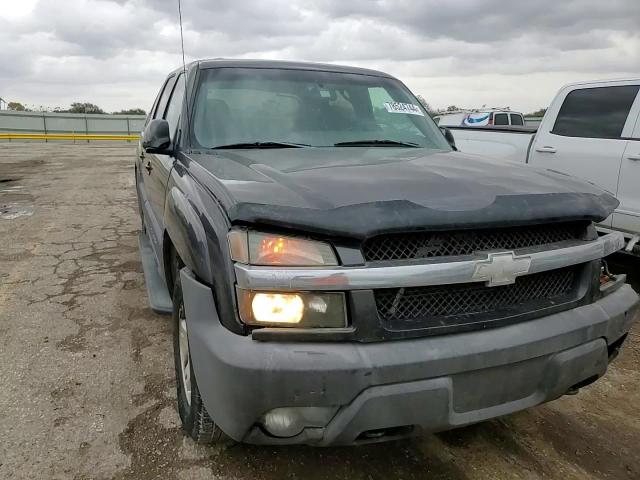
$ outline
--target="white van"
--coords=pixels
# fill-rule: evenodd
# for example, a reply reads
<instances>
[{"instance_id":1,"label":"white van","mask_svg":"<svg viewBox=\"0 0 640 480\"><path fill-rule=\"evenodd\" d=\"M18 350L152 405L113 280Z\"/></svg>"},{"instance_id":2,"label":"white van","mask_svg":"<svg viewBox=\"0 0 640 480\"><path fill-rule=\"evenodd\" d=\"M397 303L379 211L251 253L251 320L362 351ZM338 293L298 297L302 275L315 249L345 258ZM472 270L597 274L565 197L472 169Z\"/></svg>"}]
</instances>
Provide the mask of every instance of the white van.
<instances>
[{"instance_id":1,"label":"white van","mask_svg":"<svg viewBox=\"0 0 640 480\"><path fill-rule=\"evenodd\" d=\"M525 126L523 113L510 111L508 108L504 109L499 109L470 110L464 110L444 113L433 118L438 125L443 127L456 126L468 126L472 127L487 126Z\"/></svg>"}]
</instances>

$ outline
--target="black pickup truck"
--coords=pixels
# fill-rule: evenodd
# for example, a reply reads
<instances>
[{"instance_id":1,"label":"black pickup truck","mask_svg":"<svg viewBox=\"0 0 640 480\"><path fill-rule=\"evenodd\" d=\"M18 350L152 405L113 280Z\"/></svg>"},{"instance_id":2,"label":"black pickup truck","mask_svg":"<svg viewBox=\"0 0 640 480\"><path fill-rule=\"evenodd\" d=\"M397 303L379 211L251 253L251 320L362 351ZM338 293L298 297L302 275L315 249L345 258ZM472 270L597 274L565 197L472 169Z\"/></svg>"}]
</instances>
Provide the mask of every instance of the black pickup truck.
<instances>
[{"instance_id":1,"label":"black pickup truck","mask_svg":"<svg viewBox=\"0 0 640 480\"><path fill-rule=\"evenodd\" d=\"M503 415L572 393L603 375L625 339L638 307L638 297L621 276L611 275L602 259L623 246L624 238L616 232L599 237L592 223L606 218L618 204L615 198L594 186L551 171L458 153L401 81L378 71L318 64L237 60L206 60L192 63L168 75L151 111L137 151L135 174L142 224L140 247L151 307L173 315L178 407L185 431L200 443L231 440L260 444L360 444L444 430Z\"/></svg>"}]
</instances>

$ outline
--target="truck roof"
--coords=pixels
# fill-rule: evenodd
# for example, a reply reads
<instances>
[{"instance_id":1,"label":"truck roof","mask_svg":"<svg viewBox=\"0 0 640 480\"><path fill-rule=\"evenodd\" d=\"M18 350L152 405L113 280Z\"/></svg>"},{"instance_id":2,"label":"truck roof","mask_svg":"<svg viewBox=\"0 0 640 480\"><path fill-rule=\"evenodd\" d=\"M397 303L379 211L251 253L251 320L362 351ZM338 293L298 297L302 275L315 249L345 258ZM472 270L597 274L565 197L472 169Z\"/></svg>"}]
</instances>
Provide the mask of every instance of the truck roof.
<instances>
[{"instance_id":1,"label":"truck roof","mask_svg":"<svg viewBox=\"0 0 640 480\"><path fill-rule=\"evenodd\" d=\"M585 86L606 83L629 82L638 82L640 79L640 77L625 77L623 78L618 78L602 79L592 80L573 82L563 85L562 89L569 87L581 86Z\"/></svg>"},{"instance_id":2,"label":"truck roof","mask_svg":"<svg viewBox=\"0 0 640 480\"><path fill-rule=\"evenodd\" d=\"M309 62L285 61L279 60L238 59L214 58L216 59L204 59L193 61L187 65L187 70L196 66L203 69L210 68L269 68L288 69L318 71L355 74L392 78L396 78L384 72L375 70L341 65ZM180 67L170 73L176 73L184 68Z\"/></svg>"},{"instance_id":3,"label":"truck roof","mask_svg":"<svg viewBox=\"0 0 640 480\"><path fill-rule=\"evenodd\" d=\"M473 114L496 113L501 113L516 114L523 115L521 112L512 110L508 107L501 108L499 107L492 107L490 108L468 109L464 109L449 111L440 112L435 116L443 117L443 116L459 114Z\"/></svg>"}]
</instances>

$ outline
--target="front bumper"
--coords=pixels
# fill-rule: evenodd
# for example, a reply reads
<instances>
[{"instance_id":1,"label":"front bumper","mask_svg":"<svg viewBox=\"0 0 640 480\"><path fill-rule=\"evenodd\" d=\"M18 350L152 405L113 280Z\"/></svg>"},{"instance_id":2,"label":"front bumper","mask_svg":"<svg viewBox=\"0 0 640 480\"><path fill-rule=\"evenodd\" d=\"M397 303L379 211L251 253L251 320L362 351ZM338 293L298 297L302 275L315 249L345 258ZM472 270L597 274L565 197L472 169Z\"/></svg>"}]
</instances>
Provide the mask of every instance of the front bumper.
<instances>
[{"instance_id":1,"label":"front bumper","mask_svg":"<svg viewBox=\"0 0 640 480\"><path fill-rule=\"evenodd\" d=\"M381 440L412 434L445 430L500 416L557 398L575 385L605 374L608 362L608 346L628 332L638 308L639 297L627 284L595 303L522 323L486 330L416 339L365 344L349 342L309 343L260 342L229 332L218 320L211 290L183 270L181 274L189 331L189 340L194 369L204 403L213 419L230 437L250 443L326 445L364 443L373 439L363 433L373 431L389 432ZM278 407L311 407L315 406L339 407L334 417L324 426L313 425L294 437L278 438L267 435L256 423L263 414Z\"/></svg>"}]
</instances>

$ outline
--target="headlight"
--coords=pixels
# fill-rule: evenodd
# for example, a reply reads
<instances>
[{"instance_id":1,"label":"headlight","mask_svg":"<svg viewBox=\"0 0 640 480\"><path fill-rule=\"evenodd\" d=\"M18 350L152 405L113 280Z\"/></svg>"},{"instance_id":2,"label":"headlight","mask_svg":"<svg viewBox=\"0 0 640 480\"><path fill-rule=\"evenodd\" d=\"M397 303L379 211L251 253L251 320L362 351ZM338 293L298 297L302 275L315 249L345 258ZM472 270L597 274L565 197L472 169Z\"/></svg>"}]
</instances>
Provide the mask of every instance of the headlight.
<instances>
[{"instance_id":1,"label":"headlight","mask_svg":"<svg viewBox=\"0 0 640 480\"><path fill-rule=\"evenodd\" d=\"M250 325L263 326L309 328L342 328L346 327L347 320L344 294L339 292L258 292L237 288L240 317L243 322Z\"/></svg>"},{"instance_id":2,"label":"headlight","mask_svg":"<svg viewBox=\"0 0 640 480\"><path fill-rule=\"evenodd\" d=\"M269 323L274 324L278 323L291 324L299 324L303 318L304 310L304 303L300 295L296 294L258 293L253 296L251 303L251 310L255 321L259 323Z\"/></svg>"},{"instance_id":3,"label":"headlight","mask_svg":"<svg viewBox=\"0 0 640 480\"><path fill-rule=\"evenodd\" d=\"M228 235L229 244L232 258L235 261L247 264L267 266L334 266L339 264L331 246L327 243L301 238L242 230L232 230Z\"/></svg>"}]
</instances>

